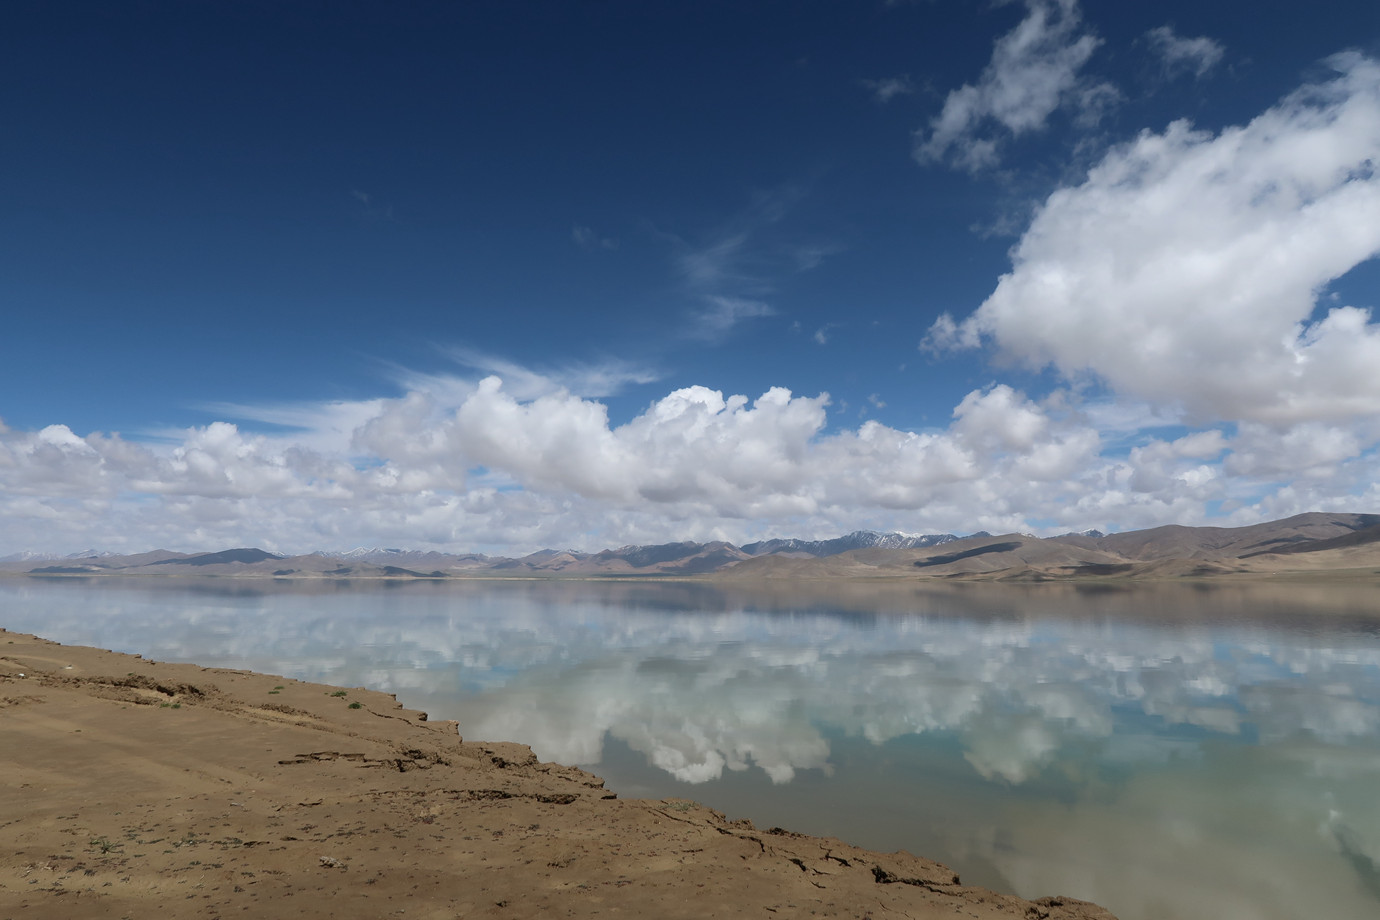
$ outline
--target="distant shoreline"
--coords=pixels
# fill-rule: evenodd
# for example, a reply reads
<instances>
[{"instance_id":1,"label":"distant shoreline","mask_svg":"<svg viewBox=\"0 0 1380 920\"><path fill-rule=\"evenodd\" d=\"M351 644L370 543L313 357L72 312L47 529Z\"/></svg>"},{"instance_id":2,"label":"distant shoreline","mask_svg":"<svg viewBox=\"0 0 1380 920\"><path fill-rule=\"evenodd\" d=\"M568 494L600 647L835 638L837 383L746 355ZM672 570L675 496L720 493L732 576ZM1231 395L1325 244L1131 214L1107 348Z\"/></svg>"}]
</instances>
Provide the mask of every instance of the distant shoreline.
<instances>
[{"instance_id":1,"label":"distant shoreline","mask_svg":"<svg viewBox=\"0 0 1380 920\"><path fill-rule=\"evenodd\" d=\"M131 555L92 554L58 559L46 557L0 562L0 573L41 576L182 575L309 579L327 578L414 580L549 578L632 579L662 578L791 580L902 578L920 581L1100 581L1241 577L1326 577L1352 580L1380 576L1380 514L1311 512L1272 522L1233 528L1168 526L1106 535L1093 531L1042 538L1018 533L956 537L951 534L907 535L861 531L827 541L774 540L737 546L723 542L629 546L592 553L545 550L520 558L386 549L284 556L249 547L194 554L159 550Z\"/></svg>"},{"instance_id":2,"label":"distant shoreline","mask_svg":"<svg viewBox=\"0 0 1380 920\"><path fill-rule=\"evenodd\" d=\"M30 578L48 580L76 580L143 579L175 581L205 579L281 582L438 583L493 582L611 582L633 583L666 582L725 584L768 583L798 581L867 584L977 584L1021 586L1099 584L1174 583L1288 582L1293 583L1380 582L1380 567L1362 566L1351 568L1323 569L1283 569L1276 571L1229 571L1193 574L1152 573L1102 574L1062 574L1025 571L939 575L900 573L867 574L863 573L834 574L744 575L729 571L690 575L661 573L513 574L457 574L421 577L371 574L327 575L309 573L277 575L259 573L110 571L106 572L44 572L0 571L0 578Z\"/></svg>"}]
</instances>

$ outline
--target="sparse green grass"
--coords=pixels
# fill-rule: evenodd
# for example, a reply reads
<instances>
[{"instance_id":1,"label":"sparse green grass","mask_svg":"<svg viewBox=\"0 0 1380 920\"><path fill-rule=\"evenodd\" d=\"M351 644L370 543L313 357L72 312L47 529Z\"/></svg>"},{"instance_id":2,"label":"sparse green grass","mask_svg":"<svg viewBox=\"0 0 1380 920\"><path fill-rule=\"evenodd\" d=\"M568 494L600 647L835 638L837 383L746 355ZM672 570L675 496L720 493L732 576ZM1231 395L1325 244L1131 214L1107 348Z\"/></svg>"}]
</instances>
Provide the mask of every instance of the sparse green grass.
<instances>
[{"instance_id":1,"label":"sparse green grass","mask_svg":"<svg viewBox=\"0 0 1380 920\"><path fill-rule=\"evenodd\" d=\"M92 838L89 842L91 846L99 849L101 853L107 854L124 845L120 843L111 841L106 837L100 837L98 838Z\"/></svg>"},{"instance_id":2,"label":"sparse green grass","mask_svg":"<svg viewBox=\"0 0 1380 920\"><path fill-rule=\"evenodd\" d=\"M330 694L331 697L347 697L347 691L343 690L339 690Z\"/></svg>"},{"instance_id":3,"label":"sparse green grass","mask_svg":"<svg viewBox=\"0 0 1380 920\"><path fill-rule=\"evenodd\" d=\"M348 708L353 709L362 709L362 704L358 702L353 702L349 704Z\"/></svg>"}]
</instances>

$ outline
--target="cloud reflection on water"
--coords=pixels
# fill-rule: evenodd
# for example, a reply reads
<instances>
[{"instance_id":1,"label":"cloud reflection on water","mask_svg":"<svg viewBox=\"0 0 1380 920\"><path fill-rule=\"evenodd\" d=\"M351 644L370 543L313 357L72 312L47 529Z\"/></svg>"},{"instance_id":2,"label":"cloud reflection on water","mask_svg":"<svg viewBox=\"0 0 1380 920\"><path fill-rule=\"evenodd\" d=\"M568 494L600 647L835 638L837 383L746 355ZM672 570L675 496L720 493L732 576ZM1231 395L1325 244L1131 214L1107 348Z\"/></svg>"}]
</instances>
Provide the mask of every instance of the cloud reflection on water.
<instances>
[{"instance_id":1,"label":"cloud reflection on water","mask_svg":"<svg viewBox=\"0 0 1380 920\"><path fill-rule=\"evenodd\" d=\"M133 583L49 583L0 581L5 625L58 639L391 691L437 717L460 719L466 737L522 740L545 759L599 766L613 749L642 757L646 791L664 796L667 781L697 784L689 793L754 807L772 797L803 822L828 812L835 824L814 828L883 848L907 846L979 869L964 878L1029 893L1064 890L1113 905L1123 917L1373 917L1380 812L1380 640L1367 592L1144 586L1125 593L1047 589L754 591L702 586L554 583L368 586L139 586ZM1315 910L1318 886L1329 889L1327 908Z\"/></svg>"},{"instance_id":2,"label":"cloud reflection on water","mask_svg":"<svg viewBox=\"0 0 1380 920\"><path fill-rule=\"evenodd\" d=\"M829 764L828 729L880 744L908 734L958 732L968 762L986 779L1022 784L1072 744L1098 741L1110 756L1125 756L1127 733L1167 738L1240 737L1275 743L1305 735L1335 746L1380 734L1380 641L1304 641L1266 626L1196 621L1164 628L1162 610L1185 606L1185 597L1144 591L1134 617L1087 616L1088 608L1116 614L1098 594L1074 604L1066 593L885 595L872 611L841 603L813 610L771 609L779 597L732 596L698 588L658 595L647 586L485 585L452 591L358 588L325 594L297 589L255 591L207 582L199 603L162 604L113 583L68 586L86 598L94 588L104 599L110 635L75 609L67 618L90 640L172 658L248 662L318 679L359 683L461 706L467 735L523 739L547 759L597 765L605 737L617 738L681 781L702 782L755 765L778 783ZM1024 600L1063 607L1066 618L1010 615ZM49 610L39 632L62 628L62 612Z\"/></svg>"}]
</instances>

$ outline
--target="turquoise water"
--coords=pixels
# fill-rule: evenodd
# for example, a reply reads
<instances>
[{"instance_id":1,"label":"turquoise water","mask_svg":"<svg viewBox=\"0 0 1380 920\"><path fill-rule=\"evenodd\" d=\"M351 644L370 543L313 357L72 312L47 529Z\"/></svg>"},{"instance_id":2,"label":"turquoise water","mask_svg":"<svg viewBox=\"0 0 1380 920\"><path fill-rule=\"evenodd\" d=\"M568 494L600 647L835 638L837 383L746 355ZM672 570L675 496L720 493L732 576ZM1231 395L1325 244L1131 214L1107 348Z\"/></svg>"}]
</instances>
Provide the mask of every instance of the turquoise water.
<instances>
[{"instance_id":1,"label":"turquoise water","mask_svg":"<svg viewBox=\"0 0 1380 920\"><path fill-rule=\"evenodd\" d=\"M946 862L967 881L1030 896L1059 893L1096 900L1126 920L1377 917L1380 903L1380 607L1365 587L1143 585L1125 589L965 586L928 590L900 585L745 588L666 582L297 583L260 581L0 578L0 626L67 642L394 692L406 704L459 722L466 737L525 741L544 759L579 764L604 776L622 795L693 797L731 814L885 850L902 848Z\"/></svg>"}]
</instances>

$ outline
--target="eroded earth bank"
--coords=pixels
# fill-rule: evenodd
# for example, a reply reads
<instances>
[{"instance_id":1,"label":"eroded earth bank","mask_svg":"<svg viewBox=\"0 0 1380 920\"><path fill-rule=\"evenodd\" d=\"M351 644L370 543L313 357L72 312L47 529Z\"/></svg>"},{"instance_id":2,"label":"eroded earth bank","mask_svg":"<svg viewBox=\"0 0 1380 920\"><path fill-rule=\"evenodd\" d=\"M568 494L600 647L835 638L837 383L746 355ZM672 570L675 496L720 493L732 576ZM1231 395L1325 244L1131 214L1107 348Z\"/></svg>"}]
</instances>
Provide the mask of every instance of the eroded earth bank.
<instances>
[{"instance_id":1,"label":"eroded earth bank","mask_svg":"<svg viewBox=\"0 0 1380 920\"><path fill-rule=\"evenodd\" d=\"M243 917L350 918L565 917L795 917L1109 919L1112 915L1092 904L1058 896L1030 901L962 885L948 867L904 853L879 854L834 840L751 826L685 800L622 800L586 771L538 761L522 744L461 741L456 723L430 721L383 693L326 686L248 672L159 662L0 631L0 918Z\"/></svg>"}]
</instances>

